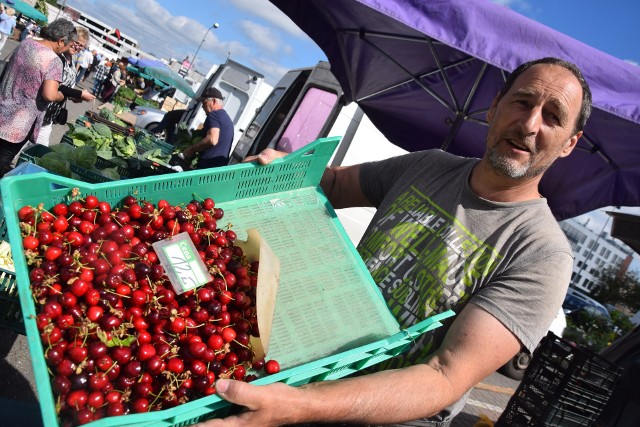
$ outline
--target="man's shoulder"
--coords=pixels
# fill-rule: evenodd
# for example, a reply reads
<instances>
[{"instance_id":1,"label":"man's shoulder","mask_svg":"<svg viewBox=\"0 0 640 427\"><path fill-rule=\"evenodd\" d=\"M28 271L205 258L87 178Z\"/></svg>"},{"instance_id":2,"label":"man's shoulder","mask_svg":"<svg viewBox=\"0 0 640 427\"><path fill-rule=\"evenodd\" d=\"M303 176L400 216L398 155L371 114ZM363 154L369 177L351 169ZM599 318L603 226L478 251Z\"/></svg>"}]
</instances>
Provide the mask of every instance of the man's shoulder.
<instances>
[{"instance_id":1,"label":"man's shoulder","mask_svg":"<svg viewBox=\"0 0 640 427\"><path fill-rule=\"evenodd\" d=\"M405 157L407 161L419 163L427 162L435 166L438 166L438 169L447 169L451 168L472 162L477 162L478 159L459 156L439 149L427 149L429 150L424 150L407 153Z\"/></svg>"}]
</instances>

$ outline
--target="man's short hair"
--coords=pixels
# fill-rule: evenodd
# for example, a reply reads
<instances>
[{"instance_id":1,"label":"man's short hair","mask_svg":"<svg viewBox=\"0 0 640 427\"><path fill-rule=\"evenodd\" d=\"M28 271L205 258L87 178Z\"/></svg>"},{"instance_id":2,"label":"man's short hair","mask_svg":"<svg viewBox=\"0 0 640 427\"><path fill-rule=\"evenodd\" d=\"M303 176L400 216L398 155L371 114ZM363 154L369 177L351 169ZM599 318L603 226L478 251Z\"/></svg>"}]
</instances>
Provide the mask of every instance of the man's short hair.
<instances>
[{"instance_id":1,"label":"man's short hair","mask_svg":"<svg viewBox=\"0 0 640 427\"><path fill-rule=\"evenodd\" d=\"M582 100L581 107L574 129L574 134L582 131L592 111L592 95L589 86L578 67L574 64L558 58L549 57L533 60L522 64L515 69L507 78L502 88L499 93L499 98L501 98L510 90L518 76L519 76L528 69L535 65L542 64L556 65L565 68L573 74L579 82L582 88Z\"/></svg>"}]
</instances>

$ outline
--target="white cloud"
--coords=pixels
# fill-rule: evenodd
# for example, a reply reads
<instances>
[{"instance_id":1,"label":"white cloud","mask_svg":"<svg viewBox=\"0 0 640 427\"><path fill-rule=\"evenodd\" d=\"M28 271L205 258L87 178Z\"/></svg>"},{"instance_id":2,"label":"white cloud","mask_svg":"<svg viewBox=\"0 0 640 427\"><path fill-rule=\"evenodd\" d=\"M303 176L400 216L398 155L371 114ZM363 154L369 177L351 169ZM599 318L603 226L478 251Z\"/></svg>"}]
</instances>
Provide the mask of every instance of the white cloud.
<instances>
[{"instance_id":1,"label":"white cloud","mask_svg":"<svg viewBox=\"0 0 640 427\"><path fill-rule=\"evenodd\" d=\"M266 0L231 0L231 3L238 8L255 16L259 17L272 24L281 30L301 39L310 39L289 17L284 14L273 4Z\"/></svg>"},{"instance_id":2,"label":"white cloud","mask_svg":"<svg viewBox=\"0 0 640 427\"><path fill-rule=\"evenodd\" d=\"M528 1L524 0L490 0L494 3L507 7L511 9L522 11L527 11L531 10L532 6Z\"/></svg>"},{"instance_id":3,"label":"white cloud","mask_svg":"<svg viewBox=\"0 0 640 427\"><path fill-rule=\"evenodd\" d=\"M218 38L216 29L210 29L194 19L184 16L177 16L173 15L155 0L137 0L130 2L116 2L108 0L68 0L68 5L78 9L110 26L119 28L121 32L138 41L140 49L157 57L166 59L173 58L181 60L188 56L191 60L202 42L196 61L195 68L204 73L213 65L212 55L216 58L215 63L221 62L230 55L238 61L243 62L252 57L253 49L240 41L225 41Z\"/></svg>"},{"instance_id":4,"label":"white cloud","mask_svg":"<svg viewBox=\"0 0 640 427\"><path fill-rule=\"evenodd\" d=\"M281 37L272 29L248 20L244 20L240 22L240 27L244 34L248 37L261 48L267 51L267 53L280 53L291 54L293 50L291 46L283 42Z\"/></svg>"},{"instance_id":5,"label":"white cloud","mask_svg":"<svg viewBox=\"0 0 640 427\"><path fill-rule=\"evenodd\" d=\"M272 85L278 82L285 73L289 71L289 69L274 61L268 59L262 58L255 58L251 61L250 66L264 74L266 82Z\"/></svg>"},{"instance_id":6,"label":"white cloud","mask_svg":"<svg viewBox=\"0 0 640 427\"><path fill-rule=\"evenodd\" d=\"M629 59L625 59L624 61L631 64L636 66L640 66L640 63L634 60Z\"/></svg>"}]
</instances>

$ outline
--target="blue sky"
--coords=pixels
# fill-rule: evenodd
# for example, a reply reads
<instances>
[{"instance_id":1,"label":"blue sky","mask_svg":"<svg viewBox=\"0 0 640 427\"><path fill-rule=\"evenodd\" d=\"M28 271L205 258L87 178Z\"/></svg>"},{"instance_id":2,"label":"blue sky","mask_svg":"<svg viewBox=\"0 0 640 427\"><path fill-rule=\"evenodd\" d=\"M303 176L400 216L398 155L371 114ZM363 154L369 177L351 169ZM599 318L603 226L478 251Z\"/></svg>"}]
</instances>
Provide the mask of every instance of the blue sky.
<instances>
[{"instance_id":1,"label":"blue sky","mask_svg":"<svg viewBox=\"0 0 640 427\"><path fill-rule=\"evenodd\" d=\"M264 74L270 83L275 83L288 69L310 66L326 58L321 50L283 14L266 0L128 0L124 1L102 0L66 0L70 4L137 39L142 49L159 57L183 59L188 55L191 59L208 30L216 22L220 27L209 31L196 60L195 69L205 73L212 65L222 63L228 56ZM618 0L606 2L599 0L492 0L524 15L616 57L638 65L640 61L640 0ZM589 213L591 229L599 233L608 216L601 212ZM629 213L640 214L640 209L624 209Z\"/></svg>"},{"instance_id":2,"label":"blue sky","mask_svg":"<svg viewBox=\"0 0 640 427\"><path fill-rule=\"evenodd\" d=\"M208 29L217 21L219 28L211 30L198 54L196 69L206 71L211 65L224 62L227 55L263 73L273 83L289 69L312 65L325 58L321 50L285 16L266 0L129 0L123 1L101 0L67 0L68 4L76 7L119 29L138 40L142 49L160 57L182 59L187 56L192 57ZM492 0L546 25L619 58L638 64L640 60L640 26L638 20L640 13L640 3L636 0L619 0L608 2L597 0Z\"/></svg>"}]
</instances>

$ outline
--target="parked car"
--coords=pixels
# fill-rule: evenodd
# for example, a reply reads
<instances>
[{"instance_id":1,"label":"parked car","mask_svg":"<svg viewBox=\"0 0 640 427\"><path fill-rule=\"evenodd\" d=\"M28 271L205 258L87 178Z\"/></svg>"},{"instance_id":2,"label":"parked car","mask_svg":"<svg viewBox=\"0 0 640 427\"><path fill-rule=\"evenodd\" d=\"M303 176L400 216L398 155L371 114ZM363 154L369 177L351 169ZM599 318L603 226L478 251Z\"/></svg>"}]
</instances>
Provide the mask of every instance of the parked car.
<instances>
[{"instance_id":1,"label":"parked car","mask_svg":"<svg viewBox=\"0 0 640 427\"><path fill-rule=\"evenodd\" d=\"M158 109L150 108L141 106L137 106L130 112L136 116L136 126L143 128L151 132L153 128L159 124L166 113L166 111Z\"/></svg>"},{"instance_id":2,"label":"parked car","mask_svg":"<svg viewBox=\"0 0 640 427\"><path fill-rule=\"evenodd\" d=\"M525 371L529 365L532 359L532 355L527 350L523 349L497 371L508 377L517 380L521 380L524 376ZM561 338L567 325L564 309L561 307L558 312L551 325L549 330L557 336Z\"/></svg>"},{"instance_id":3,"label":"parked car","mask_svg":"<svg viewBox=\"0 0 640 427\"><path fill-rule=\"evenodd\" d=\"M570 288L569 289L563 303L564 312L568 315L581 311L585 311L594 316L604 317L609 321L611 321L611 317L609 311L605 306L581 291Z\"/></svg>"}]
</instances>

